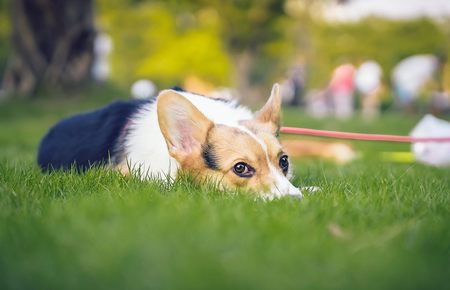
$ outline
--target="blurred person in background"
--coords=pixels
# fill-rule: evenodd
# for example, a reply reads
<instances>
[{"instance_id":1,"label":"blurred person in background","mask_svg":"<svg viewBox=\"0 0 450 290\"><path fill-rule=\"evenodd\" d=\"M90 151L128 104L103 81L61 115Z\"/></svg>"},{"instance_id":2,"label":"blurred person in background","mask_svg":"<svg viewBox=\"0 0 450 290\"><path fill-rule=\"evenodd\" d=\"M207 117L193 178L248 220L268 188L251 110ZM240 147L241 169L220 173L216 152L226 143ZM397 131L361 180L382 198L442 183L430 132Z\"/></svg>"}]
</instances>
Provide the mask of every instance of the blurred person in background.
<instances>
[{"instance_id":1,"label":"blurred person in background","mask_svg":"<svg viewBox=\"0 0 450 290\"><path fill-rule=\"evenodd\" d=\"M437 78L438 78L438 89L431 93L430 107L430 111L435 115L442 114L446 114L450 113L450 66L446 61L446 57L439 58L439 66Z\"/></svg>"},{"instance_id":2,"label":"blurred person in background","mask_svg":"<svg viewBox=\"0 0 450 290\"><path fill-rule=\"evenodd\" d=\"M311 90L306 94L305 98L306 110L312 117L317 118L323 118L330 115L329 95L327 90Z\"/></svg>"},{"instance_id":3,"label":"blurred person in background","mask_svg":"<svg viewBox=\"0 0 450 290\"><path fill-rule=\"evenodd\" d=\"M450 113L450 93L447 91L442 90L438 90L431 93L430 108L431 113L435 115L443 114L447 114Z\"/></svg>"},{"instance_id":4,"label":"blurred person in background","mask_svg":"<svg viewBox=\"0 0 450 290\"><path fill-rule=\"evenodd\" d=\"M439 65L439 59L433 55L425 54L423 55L414 55L406 58L399 62L394 68L392 72L391 78L395 93L396 103L399 107L413 112L417 101L421 93L429 83L435 81L435 77L438 71Z\"/></svg>"},{"instance_id":5,"label":"blurred person in background","mask_svg":"<svg viewBox=\"0 0 450 290\"><path fill-rule=\"evenodd\" d=\"M376 62L372 60L369 60L362 63L357 70L355 74L354 80L355 86L361 98L361 105L362 113L363 117L368 118L372 118L377 116L379 112L380 100L380 93L382 89L382 70L380 65Z\"/></svg>"},{"instance_id":6,"label":"blurred person in background","mask_svg":"<svg viewBox=\"0 0 450 290\"><path fill-rule=\"evenodd\" d=\"M281 82L282 90L282 95L283 103L292 106L300 106L304 105L303 99L304 90L305 86L306 76L304 61L302 59L299 63L293 66L288 70L286 74L286 78Z\"/></svg>"},{"instance_id":7,"label":"blurred person in background","mask_svg":"<svg viewBox=\"0 0 450 290\"><path fill-rule=\"evenodd\" d=\"M354 111L354 101L353 97L354 89L354 83L353 79L355 71L355 67L351 63L346 63L337 67L334 71L328 88L330 100L331 111L339 118L348 118L352 116Z\"/></svg>"}]
</instances>

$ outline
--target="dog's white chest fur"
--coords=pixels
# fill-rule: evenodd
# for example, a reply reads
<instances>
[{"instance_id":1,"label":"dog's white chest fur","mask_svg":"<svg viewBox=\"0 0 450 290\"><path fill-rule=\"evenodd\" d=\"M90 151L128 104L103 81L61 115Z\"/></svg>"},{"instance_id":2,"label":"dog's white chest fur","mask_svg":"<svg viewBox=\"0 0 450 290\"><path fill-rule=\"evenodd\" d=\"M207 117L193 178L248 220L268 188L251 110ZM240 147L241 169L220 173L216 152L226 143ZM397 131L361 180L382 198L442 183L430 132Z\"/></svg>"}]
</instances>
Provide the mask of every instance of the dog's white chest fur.
<instances>
[{"instance_id":1,"label":"dog's white chest fur","mask_svg":"<svg viewBox=\"0 0 450 290\"><path fill-rule=\"evenodd\" d=\"M124 151L127 163L130 169L138 173L142 179L147 179L152 177L165 178L175 178L179 167L178 162L173 158L169 154L166 142L161 132L158 121L157 110L157 102L150 104L144 106L134 117L132 122L129 126L129 133L124 143ZM185 92L179 92L185 97L202 113L215 124L222 124L234 127L239 126L238 122L241 120L248 120L253 118L252 112L246 108L241 106L236 106L236 102L226 102L205 97Z\"/></svg>"}]
</instances>

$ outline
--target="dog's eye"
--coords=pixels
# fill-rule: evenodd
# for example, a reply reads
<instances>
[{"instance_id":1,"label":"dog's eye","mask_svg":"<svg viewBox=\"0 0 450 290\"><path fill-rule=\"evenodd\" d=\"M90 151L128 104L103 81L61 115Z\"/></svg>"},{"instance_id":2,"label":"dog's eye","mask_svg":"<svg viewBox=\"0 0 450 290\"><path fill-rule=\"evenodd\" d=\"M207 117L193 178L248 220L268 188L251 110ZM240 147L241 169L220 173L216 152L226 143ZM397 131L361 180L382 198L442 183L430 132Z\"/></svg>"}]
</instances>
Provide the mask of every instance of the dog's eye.
<instances>
[{"instance_id":1,"label":"dog's eye","mask_svg":"<svg viewBox=\"0 0 450 290\"><path fill-rule=\"evenodd\" d=\"M282 155L279 161L279 165L283 172L286 173L287 173L287 172L289 168L289 162L288 157L287 155L283 155L283 157Z\"/></svg>"},{"instance_id":2,"label":"dog's eye","mask_svg":"<svg viewBox=\"0 0 450 290\"><path fill-rule=\"evenodd\" d=\"M249 178L253 176L255 172L254 168L243 162L238 162L240 163L236 163L233 168L233 172L240 177Z\"/></svg>"}]
</instances>

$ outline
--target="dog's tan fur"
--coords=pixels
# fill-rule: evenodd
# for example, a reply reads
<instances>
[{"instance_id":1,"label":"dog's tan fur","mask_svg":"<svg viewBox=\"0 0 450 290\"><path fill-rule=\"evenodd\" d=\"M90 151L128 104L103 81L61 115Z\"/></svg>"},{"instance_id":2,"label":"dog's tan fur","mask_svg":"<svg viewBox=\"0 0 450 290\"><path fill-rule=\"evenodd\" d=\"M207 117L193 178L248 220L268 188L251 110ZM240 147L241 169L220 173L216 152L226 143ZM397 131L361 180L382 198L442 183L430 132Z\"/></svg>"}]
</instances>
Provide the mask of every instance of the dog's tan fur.
<instances>
[{"instance_id":1,"label":"dog's tan fur","mask_svg":"<svg viewBox=\"0 0 450 290\"><path fill-rule=\"evenodd\" d=\"M195 106L180 95L173 91L164 91L159 95L157 108L159 124L163 135L167 142L169 153L179 164L181 170L191 172L195 178L208 179L218 181L224 188L239 188L259 192L267 192L274 184L275 180L270 168L270 163L275 165L280 173L284 174L278 165L280 157L284 154L281 145L276 137L280 124L280 107L281 101L277 86L277 89L262 109L258 112L253 120L245 120L240 123L241 129L213 123L202 114ZM255 174L250 178L241 178L233 172L233 166L239 162L245 162L255 169ZM213 155L217 168L212 169L205 163L203 155L206 145Z\"/></svg>"}]
</instances>

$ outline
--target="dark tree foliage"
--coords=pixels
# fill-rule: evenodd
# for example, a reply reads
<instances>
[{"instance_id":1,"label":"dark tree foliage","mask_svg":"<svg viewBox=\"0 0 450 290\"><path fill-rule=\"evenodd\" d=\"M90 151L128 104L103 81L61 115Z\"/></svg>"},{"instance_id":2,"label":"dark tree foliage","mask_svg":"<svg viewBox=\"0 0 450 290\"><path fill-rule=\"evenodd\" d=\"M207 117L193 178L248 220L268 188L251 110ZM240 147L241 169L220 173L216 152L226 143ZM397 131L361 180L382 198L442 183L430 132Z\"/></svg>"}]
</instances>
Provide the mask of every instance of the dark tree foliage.
<instances>
[{"instance_id":1,"label":"dark tree foliage","mask_svg":"<svg viewBox=\"0 0 450 290\"><path fill-rule=\"evenodd\" d=\"M2 89L10 94L33 94L38 88L71 87L77 86L88 80L93 59L93 45L95 34L94 25L93 4L91 0L12 0L10 4L13 52L9 60L2 84Z\"/></svg>"}]
</instances>

